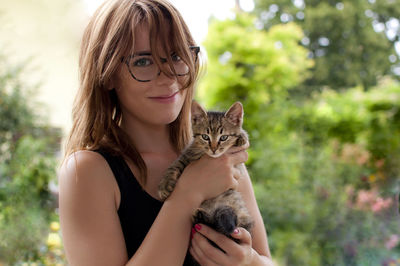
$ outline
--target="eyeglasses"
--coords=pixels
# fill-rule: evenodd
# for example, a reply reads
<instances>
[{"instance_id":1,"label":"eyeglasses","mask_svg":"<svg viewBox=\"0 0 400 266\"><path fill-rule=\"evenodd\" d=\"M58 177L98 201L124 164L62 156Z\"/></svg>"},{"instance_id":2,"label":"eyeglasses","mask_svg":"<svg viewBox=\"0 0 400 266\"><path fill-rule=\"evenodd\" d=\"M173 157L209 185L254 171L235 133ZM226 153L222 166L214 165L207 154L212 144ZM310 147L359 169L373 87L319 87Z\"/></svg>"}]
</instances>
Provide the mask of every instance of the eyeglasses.
<instances>
[{"instance_id":1,"label":"eyeglasses","mask_svg":"<svg viewBox=\"0 0 400 266\"><path fill-rule=\"evenodd\" d=\"M121 60L126 64L131 75L134 79L140 82L148 82L157 78L161 73L161 71L155 61L151 53L145 52L131 55ZM189 66L183 61L179 55L172 53L171 56L173 69L176 76L186 76L189 72ZM197 46L190 46L189 48L192 53L194 57L195 63L197 60L198 54L201 48ZM164 58L160 58L161 63L166 63L168 59Z\"/></svg>"}]
</instances>

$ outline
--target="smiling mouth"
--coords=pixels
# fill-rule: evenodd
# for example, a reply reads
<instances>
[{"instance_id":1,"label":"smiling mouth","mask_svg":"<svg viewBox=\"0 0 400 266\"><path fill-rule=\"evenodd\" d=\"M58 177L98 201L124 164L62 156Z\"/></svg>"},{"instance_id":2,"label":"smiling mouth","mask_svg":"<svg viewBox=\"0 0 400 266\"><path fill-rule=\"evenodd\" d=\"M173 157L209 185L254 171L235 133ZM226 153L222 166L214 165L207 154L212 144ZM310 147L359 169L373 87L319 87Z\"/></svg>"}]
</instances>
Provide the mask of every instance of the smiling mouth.
<instances>
[{"instance_id":1,"label":"smiling mouth","mask_svg":"<svg viewBox=\"0 0 400 266\"><path fill-rule=\"evenodd\" d=\"M161 96L150 97L148 98L159 103L166 104L168 104L176 102L178 100L180 91L176 91L175 93L169 95Z\"/></svg>"},{"instance_id":2,"label":"smiling mouth","mask_svg":"<svg viewBox=\"0 0 400 266\"><path fill-rule=\"evenodd\" d=\"M180 91L176 91L175 93L168 95L164 96L160 96L150 97L152 99L162 99L160 100L165 99L171 99L176 96L179 92Z\"/></svg>"}]
</instances>

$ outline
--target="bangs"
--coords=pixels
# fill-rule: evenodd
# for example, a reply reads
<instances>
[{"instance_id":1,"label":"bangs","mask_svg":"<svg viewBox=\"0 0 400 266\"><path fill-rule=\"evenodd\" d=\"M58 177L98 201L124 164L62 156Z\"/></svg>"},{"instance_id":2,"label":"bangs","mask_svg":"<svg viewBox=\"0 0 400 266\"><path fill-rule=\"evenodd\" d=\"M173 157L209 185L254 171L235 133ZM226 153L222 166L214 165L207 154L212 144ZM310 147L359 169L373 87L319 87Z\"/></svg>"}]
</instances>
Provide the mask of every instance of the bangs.
<instances>
[{"instance_id":1,"label":"bangs","mask_svg":"<svg viewBox=\"0 0 400 266\"><path fill-rule=\"evenodd\" d=\"M121 59L134 53L135 49L135 30L142 25L149 29L150 47L155 62L161 71L169 77L175 76L171 54L174 54L180 57L188 67L188 74L183 76L183 89L194 86L199 73L199 60L196 60L194 55L189 47L196 45L185 22L180 14L168 1L162 0L119 0L117 1L107 1L98 9L94 15L94 19L89 23L85 37L84 45L81 51L81 61L94 62L96 84L108 90L112 84L112 80L121 63ZM163 63L160 58L166 58L167 62ZM88 55L92 56L90 59Z\"/></svg>"},{"instance_id":2,"label":"bangs","mask_svg":"<svg viewBox=\"0 0 400 266\"><path fill-rule=\"evenodd\" d=\"M172 5L164 1L136 1L133 7L139 9L136 16L131 19L132 23L131 27L132 31L136 28L141 25L149 29L150 47L153 58L160 70L167 76L171 78L175 76L171 54L176 54L186 63L189 68L189 72L183 86L183 90L193 84L196 78L198 72L199 66L194 57L189 47L196 45L189 32L188 28L180 14ZM135 49L134 43L131 44L129 54L133 54ZM162 63L160 58L166 58L167 63ZM133 40L137 37L134 32L132 32Z\"/></svg>"}]
</instances>

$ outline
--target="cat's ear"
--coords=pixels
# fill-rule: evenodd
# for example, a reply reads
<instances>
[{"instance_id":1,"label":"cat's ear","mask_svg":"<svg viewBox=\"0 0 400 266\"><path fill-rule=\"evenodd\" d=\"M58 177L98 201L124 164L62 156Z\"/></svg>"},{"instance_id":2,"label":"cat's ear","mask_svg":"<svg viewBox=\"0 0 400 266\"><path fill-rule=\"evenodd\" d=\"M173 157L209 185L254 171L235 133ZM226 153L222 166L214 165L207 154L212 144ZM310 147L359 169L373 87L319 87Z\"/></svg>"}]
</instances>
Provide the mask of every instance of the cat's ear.
<instances>
[{"instance_id":1,"label":"cat's ear","mask_svg":"<svg viewBox=\"0 0 400 266\"><path fill-rule=\"evenodd\" d=\"M243 121L243 107L241 103L239 102L237 102L233 104L225 114L225 116L229 122L236 126L239 125L241 126Z\"/></svg>"},{"instance_id":2,"label":"cat's ear","mask_svg":"<svg viewBox=\"0 0 400 266\"><path fill-rule=\"evenodd\" d=\"M192 102L191 109L191 119L193 124L195 124L207 118L207 114L206 112L200 104L193 100Z\"/></svg>"}]
</instances>

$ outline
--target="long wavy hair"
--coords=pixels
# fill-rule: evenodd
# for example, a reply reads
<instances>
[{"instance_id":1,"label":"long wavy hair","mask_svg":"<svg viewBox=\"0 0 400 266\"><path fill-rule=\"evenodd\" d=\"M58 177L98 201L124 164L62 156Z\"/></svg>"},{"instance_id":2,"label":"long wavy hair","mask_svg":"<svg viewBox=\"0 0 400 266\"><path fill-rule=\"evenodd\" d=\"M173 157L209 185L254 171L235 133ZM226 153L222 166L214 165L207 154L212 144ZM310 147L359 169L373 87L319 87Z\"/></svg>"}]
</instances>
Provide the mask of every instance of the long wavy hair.
<instances>
[{"instance_id":1,"label":"long wavy hair","mask_svg":"<svg viewBox=\"0 0 400 266\"><path fill-rule=\"evenodd\" d=\"M172 66L172 62L168 58L168 64L162 64L158 59L162 51L157 47L161 47L165 52L174 51L189 65L189 72L181 89L187 89L186 97L181 111L176 120L169 125L170 140L176 150L180 151L187 145L191 138L190 117L190 108L199 71L199 60L195 61L189 47L195 44L186 24L178 11L167 0L106 0L95 12L85 29L82 41L79 60L79 88L74 103L72 114L73 125L70 134L66 141L64 160L76 151L104 149L113 154L122 156L131 161L138 167L140 175L138 179L142 186L146 184L147 176L147 170L146 165L142 157L121 127L122 113L116 93L112 87L112 81L123 57L133 53L135 40L135 29L140 25L146 25L150 30L150 47L160 69L167 75L172 75L167 65Z\"/></svg>"}]
</instances>

